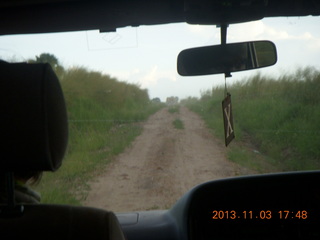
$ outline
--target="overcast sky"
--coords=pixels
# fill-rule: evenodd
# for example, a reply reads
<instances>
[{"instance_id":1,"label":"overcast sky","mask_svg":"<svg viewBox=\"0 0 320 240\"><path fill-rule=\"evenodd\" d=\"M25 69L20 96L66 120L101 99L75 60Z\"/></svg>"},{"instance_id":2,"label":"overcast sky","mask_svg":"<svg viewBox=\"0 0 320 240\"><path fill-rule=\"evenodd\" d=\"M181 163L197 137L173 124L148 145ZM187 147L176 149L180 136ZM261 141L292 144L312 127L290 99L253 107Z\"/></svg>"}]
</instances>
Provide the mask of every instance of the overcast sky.
<instances>
[{"instance_id":1,"label":"overcast sky","mask_svg":"<svg viewBox=\"0 0 320 240\"><path fill-rule=\"evenodd\" d=\"M176 71L176 64L177 56L182 49L201 46L220 44L220 29L215 26L204 26L181 24L168 24L155 26L143 26L136 28L129 27L120 29L115 33L101 33L93 31L51 34L4 36L0 36L0 58L5 59L24 61L42 53L50 53L55 55L64 67L82 66L108 74L120 80L139 84L142 88L147 88L151 98L158 97L163 101L169 96L177 96L181 99L190 96L200 96L200 92L209 89L213 86L224 84L224 74L201 77L180 77ZM278 52L278 63L274 66L259 70L254 70L238 73L234 73L232 78L227 79L228 84L238 81L259 71L263 74L271 74L275 76L292 71L298 67L309 66L314 66L320 69L320 17L296 17L292 18L276 18L242 24L231 25L228 29L227 43L257 40L271 40L276 44Z\"/></svg>"}]
</instances>

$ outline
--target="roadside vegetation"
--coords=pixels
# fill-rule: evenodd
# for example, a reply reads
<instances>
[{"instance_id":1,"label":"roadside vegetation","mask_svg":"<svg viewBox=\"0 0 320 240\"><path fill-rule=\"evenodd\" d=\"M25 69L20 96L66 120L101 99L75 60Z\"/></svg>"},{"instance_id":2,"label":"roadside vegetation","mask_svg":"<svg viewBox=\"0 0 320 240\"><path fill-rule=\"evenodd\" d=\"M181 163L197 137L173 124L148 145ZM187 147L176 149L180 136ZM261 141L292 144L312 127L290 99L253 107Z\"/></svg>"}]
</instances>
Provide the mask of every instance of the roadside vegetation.
<instances>
[{"instance_id":1,"label":"roadside vegetation","mask_svg":"<svg viewBox=\"0 0 320 240\"><path fill-rule=\"evenodd\" d=\"M233 112L236 138L228 148L229 159L259 172L320 169L320 127L319 123L320 115L320 72L317 68L308 67L298 70L292 74L287 74L275 79L258 74L245 81L241 81L227 88L232 96ZM224 138L223 123L221 104L225 91L224 87L218 87L202 93L201 99L190 98L183 101L190 109L200 114L217 137Z\"/></svg>"},{"instance_id":2,"label":"roadside vegetation","mask_svg":"<svg viewBox=\"0 0 320 240\"><path fill-rule=\"evenodd\" d=\"M173 121L173 126L177 129L184 129L184 125L182 121L178 118Z\"/></svg>"},{"instance_id":3,"label":"roadside vegetation","mask_svg":"<svg viewBox=\"0 0 320 240\"><path fill-rule=\"evenodd\" d=\"M179 114L180 112L180 105L178 104L172 104L174 105L169 105L168 110L169 113L174 114ZM179 129L184 129L184 125L182 121L180 120L182 119L176 118L172 123L174 127L174 128Z\"/></svg>"},{"instance_id":4,"label":"roadside vegetation","mask_svg":"<svg viewBox=\"0 0 320 240\"><path fill-rule=\"evenodd\" d=\"M180 111L180 105L172 105L174 106L169 106L168 108L168 112L173 114L174 113L179 113Z\"/></svg>"},{"instance_id":5,"label":"roadside vegetation","mask_svg":"<svg viewBox=\"0 0 320 240\"><path fill-rule=\"evenodd\" d=\"M164 106L160 103L151 103L147 90L141 88L137 85L119 81L116 79L98 72L91 71L82 67L66 69L59 65L58 59L54 56L49 54L42 54L34 60L30 60L30 62L48 62L51 64L59 78L66 100L69 122L69 143L67 153L61 168L56 173L45 173L41 181L36 190L42 193L42 203L60 203L78 205L85 199L89 187L87 184L88 180L102 169L112 160L114 156L122 152L142 131L140 122L145 120L152 114Z\"/></svg>"}]
</instances>

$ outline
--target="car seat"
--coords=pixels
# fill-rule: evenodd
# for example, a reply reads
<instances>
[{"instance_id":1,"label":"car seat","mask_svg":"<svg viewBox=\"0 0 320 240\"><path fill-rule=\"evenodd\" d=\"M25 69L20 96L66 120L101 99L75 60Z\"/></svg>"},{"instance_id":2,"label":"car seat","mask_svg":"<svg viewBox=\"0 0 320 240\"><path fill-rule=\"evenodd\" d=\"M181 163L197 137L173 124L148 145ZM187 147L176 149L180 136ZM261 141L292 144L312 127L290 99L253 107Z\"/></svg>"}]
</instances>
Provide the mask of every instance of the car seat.
<instances>
[{"instance_id":1,"label":"car seat","mask_svg":"<svg viewBox=\"0 0 320 240\"><path fill-rule=\"evenodd\" d=\"M7 203L0 206L0 239L7 239L23 238L32 239L124 239L123 233L115 215L111 212L95 208L63 205L39 204L15 204L13 175L14 171L56 171L60 166L66 150L68 137L67 114L63 94L57 77L49 64L41 64L13 63L0 62L0 171L7 178Z\"/></svg>"}]
</instances>

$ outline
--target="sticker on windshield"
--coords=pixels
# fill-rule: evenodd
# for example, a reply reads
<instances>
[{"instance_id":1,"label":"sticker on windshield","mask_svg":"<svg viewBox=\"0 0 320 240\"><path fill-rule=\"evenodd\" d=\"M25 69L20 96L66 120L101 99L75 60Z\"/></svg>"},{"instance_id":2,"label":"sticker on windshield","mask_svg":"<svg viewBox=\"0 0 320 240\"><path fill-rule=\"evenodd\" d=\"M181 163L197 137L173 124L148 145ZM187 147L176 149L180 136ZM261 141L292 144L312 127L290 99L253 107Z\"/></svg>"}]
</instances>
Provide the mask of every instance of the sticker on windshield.
<instances>
[{"instance_id":1,"label":"sticker on windshield","mask_svg":"<svg viewBox=\"0 0 320 240\"><path fill-rule=\"evenodd\" d=\"M233 120L232 110L231 99L231 95L228 93L226 97L222 102L223 117L224 121L225 140L225 145L228 146L231 141L235 138Z\"/></svg>"}]
</instances>

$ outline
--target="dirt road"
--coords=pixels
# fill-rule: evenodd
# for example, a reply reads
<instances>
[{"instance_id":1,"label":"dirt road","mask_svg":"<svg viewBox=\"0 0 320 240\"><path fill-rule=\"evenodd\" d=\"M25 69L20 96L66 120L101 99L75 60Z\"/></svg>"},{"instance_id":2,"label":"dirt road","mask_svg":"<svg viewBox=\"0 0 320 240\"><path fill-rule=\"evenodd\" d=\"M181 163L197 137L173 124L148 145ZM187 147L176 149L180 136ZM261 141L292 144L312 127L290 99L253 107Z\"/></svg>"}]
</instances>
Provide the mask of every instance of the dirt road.
<instances>
[{"instance_id":1,"label":"dirt road","mask_svg":"<svg viewBox=\"0 0 320 240\"><path fill-rule=\"evenodd\" d=\"M106 169L103 175L97 177L90 184L91 189L84 205L97 207L111 210L117 212L170 208L182 195L194 186L203 182L210 180L233 176L240 168L226 159L226 149L222 142L214 138L199 116L185 108L181 107L179 113L169 113L167 109L163 109L152 116L148 120L144 125L143 132L124 153L120 154ZM184 129L175 129L172 122L178 118L184 123Z\"/></svg>"}]
</instances>

